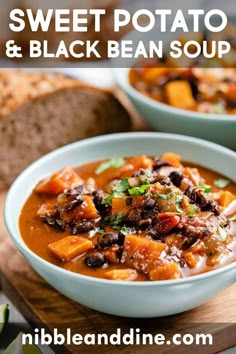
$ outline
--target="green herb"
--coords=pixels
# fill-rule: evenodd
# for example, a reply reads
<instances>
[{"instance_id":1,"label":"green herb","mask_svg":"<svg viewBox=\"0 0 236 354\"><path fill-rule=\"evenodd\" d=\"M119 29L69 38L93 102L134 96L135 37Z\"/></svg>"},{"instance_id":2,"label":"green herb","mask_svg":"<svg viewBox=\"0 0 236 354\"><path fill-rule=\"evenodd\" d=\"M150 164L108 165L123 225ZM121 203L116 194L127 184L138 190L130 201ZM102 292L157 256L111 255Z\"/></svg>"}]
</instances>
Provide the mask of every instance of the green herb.
<instances>
[{"instance_id":1,"label":"green herb","mask_svg":"<svg viewBox=\"0 0 236 354\"><path fill-rule=\"evenodd\" d=\"M196 210L193 204L192 206L190 203L189 208L189 217L194 217L195 216L195 212Z\"/></svg>"},{"instance_id":2,"label":"green herb","mask_svg":"<svg viewBox=\"0 0 236 354\"><path fill-rule=\"evenodd\" d=\"M174 196L174 194L172 193L168 194L156 194L155 197L160 198L165 200L169 200L173 198Z\"/></svg>"},{"instance_id":3,"label":"green herb","mask_svg":"<svg viewBox=\"0 0 236 354\"><path fill-rule=\"evenodd\" d=\"M145 197L149 198L151 195L151 191L150 190L145 193Z\"/></svg>"},{"instance_id":4,"label":"green herb","mask_svg":"<svg viewBox=\"0 0 236 354\"><path fill-rule=\"evenodd\" d=\"M129 181L128 183L128 178L124 178L123 180L118 183L114 188L113 186L113 192L124 192L128 190L129 187L130 189Z\"/></svg>"},{"instance_id":5,"label":"green herb","mask_svg":"<svg viewBox=\"0 0 236 354\"><path fill-rule=\"evenodd\" d=\"M124 192L130 187L129 185L128 178L124 178L123 180L118 183L115 187L113 187L112 191L109 196L105 197L102 201L102 204L107 206L111 206L112 202L112 199L115 198L121 199L122 198L125 196Z\"/></svg>"},{"instance_id":6,"label":"green herb","mask_svg":"<svg viewBox=\"0 0 236 354\"><path fill-rule=\"evenodd\" d=\"M4 305L0 305L0 336L3 331L8 321L9 315L9 309L8 304L2 304Z\"/></svg>"},{"instance_id":7,"label":"green herb","mask_svg":"<svg viewBox=\"0 0 236 354\"><path fill-rule=\"evenodd\" d=\"M176 211L179 213L183 214L184 211L183 210L180 205L180 204L183 200L183 196L181 195L179 195L176 200L175 207L176 205Z\"/></svg>"},{"instance_id":8,"label":"green herb","mask_svg":"<svg viewBox=\"0 0 236 354\"><path fill-rule=\"evenodd\" d=\"M130 197L129 196L126 200L126 205L129 206L132 204L132 198Z\"/></svg>"},{"instance_id":9,"label":"green herb","mask_svg":"<svg viewBox=\"0 0 236 354\"><path fill-rule=\"evenodd\" d=\"M125 225L121 227L117 225L118 226L115 226L111 227L115 230L116 230L120 231L125 237L128 233L128 231Z\"/></svg>"},{"instance_id":10,"label":"green herb","mask_svg":"<svg viewBox=\"0 0 236 354\"><path fill-rule=\"evenodd\" d=\"M97 233L102 234L104 234L105 231L103 229L99 229L98 228Z\"/></svg>"},{"instance_id":11,"label":"green herb","mask_svg":"<svg viewBox=\"0 0 236 354\"><path fill-rule=\"evenodd\" d=\"M123 214L122 212L119 212L117 215L113 216L110 217L110 222L114 225L118 225L122 222Z\"/></svg>"},{"instance_id":12,"label":"green herb","mask_svg":"<svg viewBox=\"0 0 236 354\"><path fill-rule=\"evenodd\" d=\"M235 216L231 218L230 217L229 221L234 222L236 221L236 216Z\"/></svg>"},{"instance_id":13,"label":"green herb","mask_svg":"<svg viewBox=\"0 0 236 354\"><path fill-rule=\"evenodd\" d=\"M219 188L223 188L222 189L226 187L230 182L229 180L225 179L221 178L223 179L219 179L214 181L214 185Z\"/></svg>"},{"instance_id":14,"label":"green herb","mask_svg":"<svg viewBox=\"0 0 236 354\"><path fill-rule=\"evenodd\" d=\"M199 186L200 188L204 190L205 193L210 193L211 191L211 186L203 183L202 182Z\"/></svg>"},{"instance_id":15,"label":"green herb","mask_svg":"<svg viewBox=\"0 0 236 354\"><path fill-rule=\"evenodd\" d=\"M118 168L125 164L125 160L124 159L119 157L114 157L116 158L111 158L111 159L100 164L97 168L95 172L98 175L105 171L106 170L110 168Z\"/></svg>"},{"instance_id":16,"label":"green herb","mask_svg":"<svg viewBox=\"0 0 236 354\"><path fill-rule=\"evenodd\" d=\"M218 228L221 240L224 242L226 241L228 234L227 236L227 232L222 228L220 227Z\"/></svg>"},{"instance_id":17,"label":"green herb","mask_svg":"<svg viewBox=\"0 0 236 354\"><path fill-rule=\"evenodd\" d=\"M126 226L125 225L121 227L123 228L120 229L120 231L125 237L128 233L128 230Z\"/></svg>"},{"instance_id":18,"label":"green herb","mask_svg":"<svg viewBox=\"0 0 236 354\"><path fill-rule=\"evenodd\" d=\"M131 189L128 189L128 191L129 195L134 196L139 196L143 195L150 186L149 184L144 184L138 187L135 187Z\"/></svg>"},{"instance_id":19,"label":"green herb","mask_svg":"<svg viewBox=\"0 0 236 354\"><path fill-rule=\"evenodd\" d=\"M110 195L104 198L103 199L101 203L102 205L111 206L112 196L113 195Z\"/></svg>"}]
</instances>

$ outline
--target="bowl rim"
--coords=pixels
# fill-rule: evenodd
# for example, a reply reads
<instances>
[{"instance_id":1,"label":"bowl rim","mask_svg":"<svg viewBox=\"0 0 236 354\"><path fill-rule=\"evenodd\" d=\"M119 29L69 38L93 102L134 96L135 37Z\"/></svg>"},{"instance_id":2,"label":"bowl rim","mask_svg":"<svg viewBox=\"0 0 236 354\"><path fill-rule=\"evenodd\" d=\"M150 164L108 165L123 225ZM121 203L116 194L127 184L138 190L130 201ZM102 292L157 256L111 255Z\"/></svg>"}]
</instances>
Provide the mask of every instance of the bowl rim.
<instances>
[{"instance_id":1,"label":"bowl rim","mask_svg":"<svg viewBox=\"0 0 236 354\"><path fill-rule=\"evenodd\" d=\"M101 278L97 278L80 274L64 269L45 260L32 251L25 243L20 234L17 223L17 228L13 227L13 224L11 220L11 207L14 196L22 181L33 171L46 163L51 157L59 158L61 153L69 153L71 149L92 144L101 143L105 141L112 141L115 139L129 139L156 138L160 137L168 139L176 139L190 143L193 142L205 147L210 147L214 149L216 153L220 151L233 158L236 160L236 152L220 145L197 138L190 137L182 135L165 133L151 132L131 132L127 133L123 133L109 134L81 140L54 150L40 158L27 167L16 179L8 191L4 207L4 220L8 233L15 245L22 254L40 263L45 267L49 268L63 276L68 276L68 277L78 281L85 281L97 284L120 286L142 287L145 286L151 287L158 286L165 286L191 284L193 280L197 282L229 271L236 268L236 261L211 271L180 279L156 281L139 281L135 282L131 281L114 281ZM28 195L27 194L24 203L27 199Z\"/></svg>"},{"instance_id":2,"label":"bowl rim","mask_svg":"<svg viewBox=\"0 0 236 354\"><path fill-rule=\"evenodd\" d=\"M157 101L144 94L141 93L132 86L129 82L129 77L128 73L130 72L131 68L115 68L114 66L113 71L114 77L116 82L125 92L129 94L134 98L138 98L141 102L146 104L152 106L152 108L157 109L174 114L183 116L188 119L192 119L208 120L213 122L211 123L227 122L236 123L236 114L227 114L205 113L174 107L168 104ZM123 81L124 76L125 80Z\"/></svg>"}]
</instances>

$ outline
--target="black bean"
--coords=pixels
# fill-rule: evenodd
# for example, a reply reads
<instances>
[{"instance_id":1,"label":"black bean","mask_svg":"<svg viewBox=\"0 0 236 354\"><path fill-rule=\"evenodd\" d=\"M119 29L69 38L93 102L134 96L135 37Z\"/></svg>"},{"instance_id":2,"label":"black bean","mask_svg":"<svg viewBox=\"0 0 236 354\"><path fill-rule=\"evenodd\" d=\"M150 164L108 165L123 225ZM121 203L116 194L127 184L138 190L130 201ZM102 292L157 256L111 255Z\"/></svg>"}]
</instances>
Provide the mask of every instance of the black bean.
<instances>
[{"instance_id":1,"label":"black bean","mask_svg":"<svg viewBox=\"0 0 236 354\"><path fill-rule=\"evenodd\" d=\"M148 235L150 236L155 240L161 240L162 239L162 235L160 235L157 231L153 230L152 230L150 231L149 231Z\"/></svg>"},{"instance_id":2,"label":"black bean","mask_svg":"<svg viewBox=\"0 0 236 354\"><path fill-rule=\"evenodd\" d=\"M103 254L98 252L96 252L88 256L84 259L84 263L89 267L102 267L105 262L105 258Z\"/></svg>"},{"instance_id":3,"label":"black bean","mask_svg":"<svg viewBox=\"0 0 236 354\"><path fill-rule=\"evenodd\" d=\"M179 171L172 171L169 176L169 177L171 181L176 187L180 187L181 182L183 178L183 174Z\"/></svg>"},{"instance_id":4,"label":"black bean","mask_svg":"<svg viewBox=\"0 0 236 354\"><path fill-rule=\"evenodd\" d=\"M196 203L197 201L196 187L191 186L185 191L185 195L189 198L192 203Z\"/></svg>"},{"instance_id":5,"label":"black bean","mask_svg":"<svg viewBox=\"0 0 236 354\"><path fill-rule=\"evenodd\" d=\"M155 207L156 203L156 201L154 199L150 198L148 198L145 202L142 207L144 211L145 210L151 210Z\"/></svg>"},{"instance_id":6,"label":"black bean","mask_svg":"<svg viewBox=\"0 0 236 354\"><path fill-rule=\"evenodd\" d=\"M66 225L66 223L62 220L58 211L59 210L56 210L52 213L47 213L44 217L44 223L61 231L65 231Z\"/></svg>"},{"instance_id":7,"label":"black bean","mask_svg":"<svg viewBox=\"0 0 236 354\"><path fill-rule=\"evenodd\" d=\"M104 249L107 248L108 248L116 244L119 245L123 245L124 239L124 235L116 233L110 232L111 233L106 233L102 235L99 235L97 241L98 246Z\"/></svg>"},{"instance_id":8,"label":"black bean","mask_svg":"<svg viewBox=\"0 0 236 354\"><path fill-rule=\"evenodd\" d=\"M67 199L69 200L65 203L65 207L64 208L68 211L73 211L76 207L80 206L83 202L83 198L82 194L73 194Z\"/></svg>"},{"instance_id":9,"label":"black bean","mask_svg":"<svg viewBox=\"0 0 236 354\"><path fill-rule=\"evenodd\" d=\"M153 170L157 170L161 168L162 167L169 166L171 165L167 162L163 161L159 158L158 157L154 159Z\"/></svg>"},{"instance_id":10,"label":"black bean","mask_svg":"<svg viewBox=\"0 0 236 354\"><path fill-rule=\"evenodd\" d=\"M195 187L190 187L185 191L185 195L189 198L191 203L195 203L199 205L200 209L203 211L210 211L214 213L216 215L220 215L219 207L217 203L215 201L207 199L207 197L205 197L204 193L202 190Z\"/></svg>"},{"instance_id":11,"label":"black bean","mask_svg":"<svg viewBox=\"0 0 236 354\"><path fill-rule=\"evenodd\" d=\"M152 224L152 219L150 218L148 219L143 219L139 221L139 225L140 229L145 229L149 228Z\"/></svg>"},{"instance_id":12,"label":"black bean","mask_svg":"<svg viewBox=\"0 0 236 354\"><path fill-rule=\"evenodd\" d=\"M192 92L194 99L197 99L199 95L198 84L197 80L194 76L190 76L188 79L189 83L191 87Z\"/></svg>"},{"instance_id":13,"label":"black bean","mask_svg":"<svg viewBox=\"0 0 236 354\"><path fill-rule=\"evenodd\" d=\"M71 230L73 235L76 235L80 233L85 233L90 231L94 229L94 226L92 222L85 220L80 221L82 222L77 223L74 225L73 225Z\"/></svg>"}]
</instances>

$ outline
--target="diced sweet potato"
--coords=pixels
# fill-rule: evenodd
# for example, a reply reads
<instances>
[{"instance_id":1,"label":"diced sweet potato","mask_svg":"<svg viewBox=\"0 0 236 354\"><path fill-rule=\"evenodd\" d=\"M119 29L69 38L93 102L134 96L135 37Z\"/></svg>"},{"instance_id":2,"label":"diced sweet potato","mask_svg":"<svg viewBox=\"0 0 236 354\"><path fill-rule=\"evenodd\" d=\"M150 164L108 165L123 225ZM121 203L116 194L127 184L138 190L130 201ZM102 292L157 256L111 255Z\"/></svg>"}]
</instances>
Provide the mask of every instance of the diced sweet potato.
<instances>
[{"instance_id":1,"label":"diced sweet potato","mask_svg":"<svg viewBox=\"0 0 236 354\"><path fill-rule=\"evenodd\" d=\"M116 198L112 199L112 215L117 215L121 212L123 216L127 216L134 208L141 208L143 203L144 197L140 196L136 196L138 197L132 197Z\"/></svg>"},{"instance_id":2,"label":"diced sweet potato","mask_svg":"<svg viewBox=\"0 0 236 354\"><path fill-rule=\"evenodd\" d=\"M219 201L219 205L223 207L224 208L226 208L230 203L236 199L236 196L230 192L228 191L221 191L220 194Z\"/></svg>"},{"instance_id":3,"label":"diced sweet potato","mask_svg":"<svg viewBox=\"0 0 236 354\"><path fill-rule=\"evenodd\" d=\"M177 168L181 167L181 156L177 154L173 153L166 153L162 155L161 160L167 162L172 166Z\"/></svg>"},{"instance_id":4,"label":"diced sweet potato","mask_svg":"<svg viewBox=\"0 0 236 354\"><path fill-rule=\"evenodd\" d=\"M108 249L104 252L105 257L109 262L114 263L118 263L119 261L119 253L118 255L119 250L119 246L117 245L115 246L114 246Z\"/></svg>"},{"instance_id":5,"label":"diced sweet potato","mask_svg":"<svg viewBox=\"0 0 236 354\"><path fill-rule=\"evenodd\" d=\"M48 204L42 204L39 209L38 208L37 214L39 217L43 217L48 213L52 213L54 211L55 205L50 203L46 203Z\"/></svg>"},{"instance_id":6,"label":"diced sweet potato","mask_svg":"<svg viewBox=\"0 0 236 354\"><path fill-rule=\"evenodd\" d=\"M99 216L94 203L91 197L84 195L83 198L83 203L76 209L75 214L75 218L79 220L82 219L95 219L99 217Z\"/></svg>"},{"instance_id":7,"label":"diced sweet potato","mask_svg":"<svg viewBox=\"0 0 236 354\"><path fill-rule=\"evenodd\" d=\"M55 194L56 195L63 192L66 189L70 189L83 183L82 179L81 179L75 171L69 167L66 167L61 170L60 171L55 173L39 182L35 189L36 192L39 193Z\"/></svg>"},{"instance_id":8,"label":"diced sweet potato","mask_svg":"<svg viewBox=\"0 0 236 354\"><path fill-rule=\"evenodd\" d=\"M167 71L168 73L168 68L163 68L159 67L157 68L146 68L143 75L144 79L150 82L156 82L157 79L161 76L166 74Z\"/></svg>"},{"instance_id":9,"label":"diced sweet potato","mask_svg":"<svg viewBox=\"0 0 236 354\"><path fill-rule=\"evenodd\" d=\"M66 237L53 243L49 244L49 248L53 253L55 255L63 261L69 261L87 251L93 247L93 245L91 241L83 237L77 236L68 236Z\"/></svg>"},{"instance_id":10,"label":"diced sweet potato","mask_svg":"<svg viewBox=\"0 0 236 354\"><path fill-rule=\"evenodd\" d=\"M192 253L194 252L188 251L184 251L183 253L183 257L187 264L190 268L195 268L197 265L199 261L199 255L197 254Z\"/></svg>"},{"instance_id":11,"label":"diced sweet potato","mask_svg":"<svg viewBox=\"0 0 236 354\"><path fill-rule=\"evenodd\" d=\"M180 270L178 264L173 262L174 263L161 264L156 267L149 272L149 278L154 281L157 280L163 280L178 279L182 277L181 271Z\"/></svg>"},{"instance_id":12,"label":"diced sweet potato","mask_svg":"<svg viewBox=\"0 0 236 354\"><path fill-rule=\"evenodd\" d=\"M169 82L165 87L165 91L169 104L175 107L187 109L192 107L194 105L195 101L193 97L191 88L190 84L186 81L172 81L174 82Z\"/></svg>"},{"instance_id":13,"label":"diced sweet potato","mask_svg":"<svg viewBox=\"0 0 236 354\"><path fill-rule=\"evenodd\" d=\"M153 163L152 159L149 158L145 155L139 155L141 156L136 156L127 160L127 163L133 165L135 171L141 169L141 168L146 169L151 169L153 164Z\"/></svg>"},{"instance_id":14,"label":"diced sweet potato","mask_svg":"<svg viewBox=\"0 0 236 354\"><path fill-rule=\"evenodd\" d=\"M113 280L122 281L132 281L136 279L138 275L136 271L132 269L119 269L115 270L107 271L105 274L106 278Z\"/></svg>"},{"instance_id":15,"label":"diced sweet potato","mask_svg":"<svg viewBox=\"0 0 236 354\"><path fill-rule=\"evenodd\" d=\"M165 251L166 245L162 243L155 241L144 238L146 237L141 237L133 235L126 235L125 239L121 262L145 273L147 273L156 266L162 251Z\"/></svg>"}]
</instances>

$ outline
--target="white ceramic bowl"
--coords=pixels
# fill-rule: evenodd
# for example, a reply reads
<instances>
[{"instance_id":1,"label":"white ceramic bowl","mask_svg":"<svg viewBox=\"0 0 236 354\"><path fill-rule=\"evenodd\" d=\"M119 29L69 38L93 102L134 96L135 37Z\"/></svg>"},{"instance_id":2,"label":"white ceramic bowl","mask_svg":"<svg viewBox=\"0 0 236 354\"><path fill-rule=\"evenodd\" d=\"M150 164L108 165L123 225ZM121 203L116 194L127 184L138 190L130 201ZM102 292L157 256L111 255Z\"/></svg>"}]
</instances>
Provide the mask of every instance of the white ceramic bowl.
<instances>
[{"instance_id":1,"label":"white ceramic bowl","mask_svg":"<svg viewBox=\"0 0 236 354\"><path fill-rule=\"evenodd\" d=\"M151 317L171 315L185 311L200 305L225 288L231 285L236 279L236 263L231 264L204 274L182 279L153 282L122 282L99 279L69 272L51 264L34 254L26 245L20 235L18 223L21 209L32 190L41 178L54 172L67 165L76 166L93 160L116 156L129 156L141 154L156 155L161 154L166 151L173 151L182 155L184 160L202 165L225 174L229 178L235 180L236 153L215 144L197 139L176 135L156 133L128 133L103 136L86 140L66 146L47 155L34 163L19 176L12 186L8 194L5 206L5 222L12 239L19 250L35 270L38 273L56 289L73 300L96 310L115 315L131 317Z\"/></svg>"},{"instance_id":2,"label":"white ceramic bowl","mask_svg":"<svg viewBox=\"0 0 236 354\"><path fill-rule=\"evenodd\" d=\"M137 110L141 115L155 130L164 132L187 135L209 140L236 150L236 115L203 113L191 111L173 107L167 104L159 102L144 95L131 86L129 82L129 73L130 69L137 61L137 59L126 59L126 68L122 67L119 59L113 59L113 71L116 83L127 95ZM122 38L122 40L129 40L133 41L133 48L136 48L137 43L141 40L145 43L146 47L150 40L157 39L167 43L174 39L178 39L183 33L179 29L175 34L167 32L158 32L154 28L151 32L139 33L136 31L132 31ZM228 19L229 23L236 24L236 17L228 15ZM190 29L191 27L191 21L187 21Z\"/></svg>"}]
</instances>

